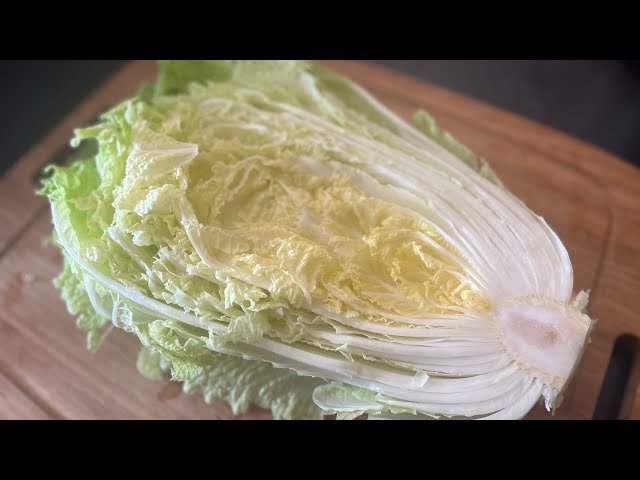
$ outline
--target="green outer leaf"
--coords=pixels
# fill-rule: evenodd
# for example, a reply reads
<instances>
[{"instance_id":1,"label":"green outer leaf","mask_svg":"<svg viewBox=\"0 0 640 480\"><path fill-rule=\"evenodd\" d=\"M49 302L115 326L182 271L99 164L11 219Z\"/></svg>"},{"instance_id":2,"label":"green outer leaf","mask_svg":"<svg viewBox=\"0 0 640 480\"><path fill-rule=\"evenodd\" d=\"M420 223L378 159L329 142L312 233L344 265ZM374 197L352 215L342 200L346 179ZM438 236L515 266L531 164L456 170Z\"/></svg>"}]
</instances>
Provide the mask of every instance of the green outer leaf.
<instances>
[{"instance_id":1,"label":"green outer leaf","mask_svg":"<svg viewBox=\"0 0 640 480\"><path fill-rule=\"evenodd\" d=\"M203 369L200 374L184 383L183 390L187 393L201 392L207 404L219 398L227 401L236 415L246 413L252 404L271 411L274 419L290 420L295 419L322 419L324 413L314 402L312 396L315 388L325 382L321 378L301 377L291 370L275 368L264 362L248 360L224 354L215 354L215 361L212 365Z\"/></svg>"},{"instance_id":2,"label":"green outer leaf","mask_svg":"<svg viewBox=\"0 0 640 480\"><path fill-rule=\"evenodd\" d=\"M176 60L168 61L164 60L158 62L159 72L155 87L155 95L169 95L183 93L187 90L188 85L193 82L205 83L210 81L221 82L230 79L233 74L233 70L235 62L228 60L210 60L206 61Z\"/></svg>"},{"instance_id":3,"label":"green outer leaf","mask_svg":"<svg viewBox=\"0 0 640 480\"><path fill-rule=\"evenodd\" d=\"M76 316L76 325L80 331L87 332L87 348L91 351L96 351L105 339L111 328L110 320L98 314L93 308L82 279L82 273L72 260L65 258L63 265L63 271L54 279L53 283L61 292L62 297L70 314Z\"/></svg>"},{"instance_id":4,"label":"green outer leaf","mask_svg":"<svg viewBox=\"0 0 640 480\"><path fill-rule=\"evenodd\" d=\"M416 112L412 118L412 122L414 126L428 137L462 160L479 173L497 185L504 188L503 184L484 158L478 156L470 149L456 138L449 132L443 129L439 126L434 118L428 111L421 109Z\"/></svg>"}]
</instances>

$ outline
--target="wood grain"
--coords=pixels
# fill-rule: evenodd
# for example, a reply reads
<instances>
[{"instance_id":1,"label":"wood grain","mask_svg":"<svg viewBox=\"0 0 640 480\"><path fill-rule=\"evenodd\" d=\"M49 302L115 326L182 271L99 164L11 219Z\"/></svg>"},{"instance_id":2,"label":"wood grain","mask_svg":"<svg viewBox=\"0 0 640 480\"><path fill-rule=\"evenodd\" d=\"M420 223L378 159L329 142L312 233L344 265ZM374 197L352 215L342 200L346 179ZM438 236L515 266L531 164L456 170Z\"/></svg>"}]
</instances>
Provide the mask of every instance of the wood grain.
<instances>
[{"instance_id":1,"label":"wood grain","mask_svg":"<svg viewBox=\"0 0 640 480\"><path fill-rule=\"evenodd\" d=\"M591 289L590 315L600 319L566 398L554 418L591 418L615 338L626 332L640 337L640 295L640 171L605 152L553 130L482 103L376 66L359 62L328 61L328 65L362 84L392 109L407 119L418 108L427 108L443 126L478 153L487 158L508 187L551 224L568 248L575 269L575 290ZM60 256L54 249L42 247L42 240L51 229L46 201L32 194L39 169L67 144L73 128L89 123L101 111L132 94L143 82L154 78L155 66L150 62L132 62L108 81L33 148L0 181L0 303L0 418L232 418L231 412L225 404L205 405L200 397L181 395L173 386L145 380L134 370L138 341L122 331L114 332L96 355L86 351L83 335L77 331L50 281L60 268ZM640 401L632 391L626 405L631 418L640 419ZM538 406L527 418L552 418ZM267 412L256 410L240 418L268 418Z\"/></svg>"},{"instance_id":2,"label":"wood grain","mask_svg":"<svg viewBox=\"0 0 640 480\"><path fill-rule=\"evenodd\" d=\"M28 396L4 375L0 373L0 420L33 419L37 420L50 419L51 417L42 409Z\"/></svg>"}]
</instances>

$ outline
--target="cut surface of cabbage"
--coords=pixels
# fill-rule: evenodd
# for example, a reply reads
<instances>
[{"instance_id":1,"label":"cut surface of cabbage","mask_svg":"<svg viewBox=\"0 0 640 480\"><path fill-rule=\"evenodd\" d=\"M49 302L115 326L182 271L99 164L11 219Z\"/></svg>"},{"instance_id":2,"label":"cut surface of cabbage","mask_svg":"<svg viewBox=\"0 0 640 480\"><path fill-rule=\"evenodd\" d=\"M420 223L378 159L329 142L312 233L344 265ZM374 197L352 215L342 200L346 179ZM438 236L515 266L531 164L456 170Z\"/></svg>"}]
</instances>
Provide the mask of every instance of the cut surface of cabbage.
<instances>
[{"instance_id":1,"label":"cut surface of cabbage","mask_svg":"<svg viewBox=\"0 0 640 480\"><path fill-rule=\"evenodd\" d=\"M399 118L356 84L317 64L301 61L162 61L157 82L103 115L99 124L77 130L73 144L94 138L100 147L96 156L52 169L41 190L51 202L55 241L64 254L65 266L56 283L80 327L88 332L88 347L96 349L112 325L137 335L143 346L137 366L149 378L160 378L166 370L190 392L201 391L207 401L224 398L238 414L254 404L271 410L275 418L319 418L328 413L343 418L438 418L511 419L523 417L542 396L548 409L556 408L586 344L593 321L586 314L587 292L573 297L573 269L565 247L547 223L504 188L487 163L438 126L427 112L417 112L412 125Z\"/></svg>"}]
</instances>

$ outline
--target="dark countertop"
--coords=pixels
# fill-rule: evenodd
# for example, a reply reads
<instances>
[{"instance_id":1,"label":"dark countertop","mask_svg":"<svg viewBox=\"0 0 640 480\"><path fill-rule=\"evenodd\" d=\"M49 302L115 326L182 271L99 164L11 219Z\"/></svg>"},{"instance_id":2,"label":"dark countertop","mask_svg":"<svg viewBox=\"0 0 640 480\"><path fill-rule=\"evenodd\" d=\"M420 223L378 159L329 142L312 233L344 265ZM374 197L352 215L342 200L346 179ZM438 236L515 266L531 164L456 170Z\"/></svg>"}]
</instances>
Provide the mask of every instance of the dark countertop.
<instances>
[{"instance_id":1,"label":"dark countertop","mask_svg":"<svg viewBox=\"0 0 640 480\"><path fill-rule=\"evenodd\" d=\"M376 62L519 114L555 128L607 150L628 161L640 166L640 143L637 139L640 132L640 69L637 62L611 61L554 61L406 60L381 60ZM0 144L3 153L0 159L0 174L10 167L30 146L34 144L67 113L111 74L126 62L119 60L62 61L47 60L43 61L0 61L0 103L3 107L0 128Z\"/></svg>"}]
</instances>

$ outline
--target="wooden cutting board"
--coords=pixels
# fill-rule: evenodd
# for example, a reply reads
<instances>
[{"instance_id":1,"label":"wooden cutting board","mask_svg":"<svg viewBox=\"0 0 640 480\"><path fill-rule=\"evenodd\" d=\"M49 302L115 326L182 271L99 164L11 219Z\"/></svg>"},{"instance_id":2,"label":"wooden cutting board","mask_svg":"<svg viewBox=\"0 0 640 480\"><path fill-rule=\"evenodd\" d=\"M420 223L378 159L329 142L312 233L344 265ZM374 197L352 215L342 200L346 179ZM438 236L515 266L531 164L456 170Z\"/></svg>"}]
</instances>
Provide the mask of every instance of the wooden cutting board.
<instances>
[{"instance_id":1,"label":"wooden cutting board","mask_svg":"<svg viewBox=\"0 0 640 480\"><path fill-rule=\"evenodd\" d=\"M615 341L622 334L640 335L640 187L640 171L605 152L553 130L479 102L374 65L358 62L330 61L325 63L360 83L400 115L407 118L418 108L427 108L443 126L489 161L508 187L535 211L542 214L565 242L575 267L575 289L591 289L590 314L599 320L564 404L554 418L591 419ZM51 133L31 149L0 181L0 418L233 418L229 407L221 402L206 406L201 397L182 395L179 385L147 381L135 369L138 340L123 332L115 330L96 355L85 350L84 334L79 333L50 281L60 270L61 258L54 248L42 246L51 229L47 200L33 195L40 169L57 156L68 144L73 128L91 123L97 114L136 92L142 82L155 78L155 65L151 62L131 62L66 117ZM640 404L633 384L628 386L620 417L640 419ZM270 418L267 412L256 409L238 418ZM527 418L552 418L539 406Z\"/></svg>"}]
</instances>

